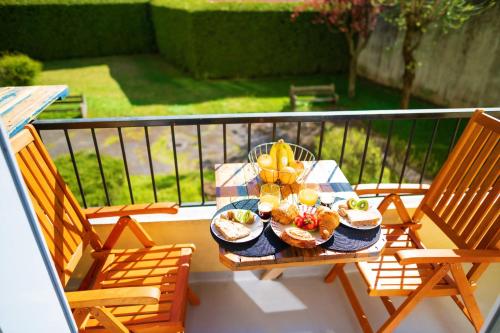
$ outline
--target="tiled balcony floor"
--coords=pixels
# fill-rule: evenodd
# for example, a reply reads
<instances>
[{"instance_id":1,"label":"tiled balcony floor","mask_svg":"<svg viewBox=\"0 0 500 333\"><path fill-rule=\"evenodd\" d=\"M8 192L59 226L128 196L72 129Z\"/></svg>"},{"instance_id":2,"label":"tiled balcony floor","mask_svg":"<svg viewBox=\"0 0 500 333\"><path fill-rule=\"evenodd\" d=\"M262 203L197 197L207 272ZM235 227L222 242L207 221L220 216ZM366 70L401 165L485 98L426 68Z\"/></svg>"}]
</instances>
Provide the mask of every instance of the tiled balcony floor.
<instances>
[{"instance_id":1,"label":"tiled balcony floor","mask_svg":"<svg viewBox=\"0 0 500 333\"><path fill-rule=\"evenodd\" d=\"M327 271L327 267L304 269L287 271L281 279L274 281L259 281L258 272L220 273L192 273L192 286L201 298L202 304L198 307L189 307L187 317L187 333L230 333L262 333L266 332L309 333L329 333L360 332L359 326L339 282L332 284L325 284L322 280ZM473 332L473 328L450 298L435 298L424 300L415 308L414 312L403 321L395 332ZM500 286L497 282L500 272L500 267L491 267L480 281L476 294L482 313L486 317L500 292ZM367 297L365 284L354 270L349 276L374 328L378 328L388 315L380 300L374 297ZM402 298L393 298L397 306L402 302Z\"/></svg>"}]
</instances>

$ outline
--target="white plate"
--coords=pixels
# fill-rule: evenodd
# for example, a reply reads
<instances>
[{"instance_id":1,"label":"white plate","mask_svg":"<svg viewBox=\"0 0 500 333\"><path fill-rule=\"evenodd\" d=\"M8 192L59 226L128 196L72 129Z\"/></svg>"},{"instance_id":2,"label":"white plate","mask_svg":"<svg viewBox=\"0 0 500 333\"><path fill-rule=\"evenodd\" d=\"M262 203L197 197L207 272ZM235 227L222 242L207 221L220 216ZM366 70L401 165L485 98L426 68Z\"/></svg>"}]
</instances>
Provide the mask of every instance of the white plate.
<instances>
[{"instance_id":1,"label":"white plate","mask_svg":"<svg viewBox=\"0 0 500 333\"><path fill-rule=\"evenodd\" d=\"M277 236L281 238L281 234L288 228L292 227L296 227L297 226L293 223L292 223L288 225L284 225L275 221L271 219L271 227L273 231ZM319 245L324 243L330 239L333 235L333 232L332 235L327 239L323 239L320 234L319 231L315 230L316 231L312 231L306 230L315 238L316 244L317 245ZM316 207L313 207L300 204L301 205L298 205L301 215L306 212L309 213L314 214L316 210Z\"/></svg>"},{"instance_id":2,"label":"white plate","mask_svg":"<svg viewBox=\"0 0 500 333\"><path fill-rule=\"evenodd\" d=\"M370 206L368 210L375 212L376 212L379 217L378 222L376 225L368 226L355 226L351 225L351 224L347 218L340 216L340 223L351 228L362 230L368 230L373 229L381 225L382 221L382 216L378 210L374 207ZM347 203L346 199L345 201L341 201L335 202L332 206L332 210L338 211L338 206L341 204L345 204Z\"/></svg>"},{"instance_id":3,"label":"white plate","mask_svg":"<svg viewBox=\"0 0 500 333\"><path fill-rule=\"evenodd\" d=\"M254 217L254 222L251 224L242 224L250 229L250 234L246 237L235 240L229 240L225 239L223 235L218 231L214 224L220 217L221 214L226 214L229 210L218 214L212 219L211 225L211 229L214 234L220 239L227 242L234 243L242 243L250 241L260 236L263 230L263 223L260 217L255 213L250 211ZM247 211L243 209L232 209L230 210L236 212L239 211Z\"/></svg>"}]
</instances>

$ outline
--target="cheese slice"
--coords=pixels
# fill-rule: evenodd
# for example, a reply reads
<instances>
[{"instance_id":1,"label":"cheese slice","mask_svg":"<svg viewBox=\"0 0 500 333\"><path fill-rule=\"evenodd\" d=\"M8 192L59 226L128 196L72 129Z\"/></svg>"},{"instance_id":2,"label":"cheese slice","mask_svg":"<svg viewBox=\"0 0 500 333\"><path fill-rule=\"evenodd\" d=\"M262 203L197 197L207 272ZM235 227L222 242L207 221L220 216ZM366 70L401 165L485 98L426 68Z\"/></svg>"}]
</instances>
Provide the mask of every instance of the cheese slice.
<instances>
[{"instance_id":1,"label":"cheese slice","mask_svg":"<svg viewBox=\"0 0 500 333\"><path fill-rule=\"evenodd\" d=\"M223 218L220 218L215 221L214 225L221 235L227 240L235 240L243 238L250 235L250 229L240 223L231 221Z\"/></svg>"},{"instance_id":2,"label":"cheese slice","mask_svg":"<svg viewBox=\"0 0 500 333\"><path fill-rule=\"evenodd\" d=\"M370 210L366 211L360 210L347 210L347 217L349 221L352 226L373 226L377 225L379 221L380 215L378 211Z\"/></svg>"}]
</instances>

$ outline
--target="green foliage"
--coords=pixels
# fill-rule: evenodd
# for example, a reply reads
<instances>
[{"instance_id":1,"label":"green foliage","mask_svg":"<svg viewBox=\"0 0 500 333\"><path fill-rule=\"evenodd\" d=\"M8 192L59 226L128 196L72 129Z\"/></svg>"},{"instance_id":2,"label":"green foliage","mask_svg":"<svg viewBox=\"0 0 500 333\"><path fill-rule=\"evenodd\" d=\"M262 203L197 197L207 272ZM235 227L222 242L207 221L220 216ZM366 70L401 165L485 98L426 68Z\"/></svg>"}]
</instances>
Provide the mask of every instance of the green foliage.
<instances>
[{"instance_id":1,"label":"green foliage","mask_svg":"<svg viewBox=\"0 0 500 333\"><path fill-rule=\"evenodd\" d=\"M44 60L88 56L93 56L150 52L156 50L153 29L149 14L150 10L149 2L144 0L25 0L0 0L0 50L22 52L36 58Z\"/></svg>"},{"instance_id":2,"label":"green foliage","mask_svg":"<svg viewBox=\"0 0 500 333\"><path fill-rule=\"evenodd\" d=\"M473 16L477 15L495 4L496 0L481 0L477 1L461 0L441 0L437 1L433 0L415 0L409 1L389 0L384 2L387 6L385 13L386 20L402 30L414 28L425 32L429 26L436 26L445 31L452 29L458 29L469 19Z\"/></svg>"},{"instance_id":3,"label":"green foliage","mask_svg":"<svg viewBox=\"0 0 500 333\"><path fill-rule=\"evenodd\" d=\"M20 86L31 85L36 77L42 70L42 65L40 62L36 61L25 55L21 54L6 54L0 57L0 86Z\"/></svg>"},{"instance_id":4,"label":"green foliage","mask_svg":"<svg viewBox=\"0 0 500 333\"><path fill-rule=\"evenodd\" d=\"M42 60L153 52L157 47L166 58L198 77L245 77L342 71L347 67L348 57L346 42L340 33L331 33L325 26L309 24L313 17L311 12L304 13L295 23L290 19L295 4L243 3L211 3L206 0L180 1L174 0L154 0L151 5L148 0L0 0L0 50L22 52Z\"/></svg>"},{"instance_id":5,"label":"green foliage","mask_svg":"<svg viewBox=\"0 0 500 333\"><path fill-rule=\"evenodd\" d=\"M351 184L358 183L366 138L366 132L364 128L355 126L351 126L348 131L346 142L342 167L343 172ZM383 157L383 152L379 145L375 144L372 139L368 146L361 183L370 183L377 182L380 174ZM328 125L325 127L324 140L324 145L322 149L322 159L333 159L340 162L341 151L344 132L344 127L340 127ZM384 170L383 182L395 181L395 175L387 166Z\"/></svg>"},{"instance_id":6,"label":"green foliage","mask_svg":"<svg viewBox=\"0 0 500 333\"><path fill-rule=\"evenodd\" d=\"M293 23L291 19L294 4L209 3L202 1L181 2L172 0L154 0L152 4L152 16L156 31L156 39L159 50L167 59L198 77L205 78L269 76L282 74L329 73L346 70L348 60L348 52L344 37L338 32L331 33L326 26L310 24L314 13L306 12Z\"/></svg>"}]
</instances>

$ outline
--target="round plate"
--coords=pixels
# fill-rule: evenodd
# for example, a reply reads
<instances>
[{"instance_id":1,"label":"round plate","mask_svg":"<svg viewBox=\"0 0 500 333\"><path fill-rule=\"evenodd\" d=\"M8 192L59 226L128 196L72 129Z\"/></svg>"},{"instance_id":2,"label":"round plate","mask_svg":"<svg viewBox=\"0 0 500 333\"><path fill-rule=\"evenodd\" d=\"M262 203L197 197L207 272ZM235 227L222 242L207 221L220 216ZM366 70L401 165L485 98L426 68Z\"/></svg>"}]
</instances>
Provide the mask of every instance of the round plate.
<instances>
[{"instance_id":1,"label":"round plate","mask_svg":"<svg viewBox=\"0 0 500 333\"><path fill-rule=\"evenodd\" d=\"M288 225L284 225L275 221L271 219L270 224L271 222L271 227L273 231L277 236L281 238L281 236L282 232L288 228L297 226L293 223L292 223ZM328 241L333 235L333 232L332 235L327 239L323 239L320 235L319 231L315 230L316 231L310 231L306 230L315 238L316 244L317 245L319 245L324 243ZM316 207L313 207L300 204L298 207L301 215L306 212L312 214L316 213Z\"/></svg>"},{"instance_id":2,"label":"round plate","mask_svg":"<svg viewBox=\"0 0 500 333\"><path fill-rule=\"evenodd\" d=\"M259 237L262 232L264 227L261 219L258 215L251 211L250 211L254 218L254 222L251 224L243 224L250 229L250 234L246 237L235 240L229 240L225 239L221 233L216 229L214 224L219 218L221 214L227 214L228 210L215 215L211 222L211 229L214 234L220 239L226 242L235 243L242 243L247 242L253 240L258 237ZM235 212L239 211L247 211L243 209L232 209L230 210Z\"/></svg>"},{"instance_id":3,"label":"round plate","mask_svg":"<svg viewBox=\"0 0 500 333\"><path fill-rule=\"evenodd\" d=\"M368 230L373 229L381 225L382 221L382 216L379 211L375 208L371 206L367 209L373 211L377 213L379 217L378 223L376 225L368 226L355 226L351 225L348 219L344 217L340 216L340 223L351 228L357 229L360 230ZM344 201L340 201L336 202L332 205L332 210L338 211L338 206L341 204L346 204L347 202L345 199Z\"/></svg>"}]
</instances>

